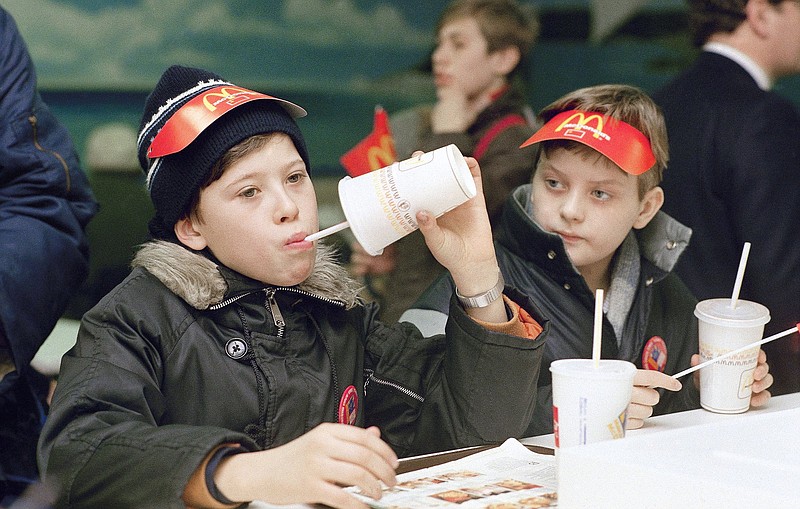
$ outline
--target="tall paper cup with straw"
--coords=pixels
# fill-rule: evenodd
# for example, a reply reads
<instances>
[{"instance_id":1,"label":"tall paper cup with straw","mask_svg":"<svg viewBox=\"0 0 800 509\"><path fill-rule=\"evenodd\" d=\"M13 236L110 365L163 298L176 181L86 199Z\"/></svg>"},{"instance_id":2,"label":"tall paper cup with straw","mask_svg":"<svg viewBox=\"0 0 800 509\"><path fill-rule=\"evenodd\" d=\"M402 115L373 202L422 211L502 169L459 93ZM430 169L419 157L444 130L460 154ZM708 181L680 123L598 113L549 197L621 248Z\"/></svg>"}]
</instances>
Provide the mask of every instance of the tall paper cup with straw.
<instances>
[{"instance_id":1,"label":"tall paper cup with straw","mask_svg":"<svg viewBox=\"0 0 800 509\"><path fill-rule=\"evenodd\" d=\"M754 302L738 299L750 250L750 243L745 241L732 294L731 299L709 299L699 302L696 306L694 314L698 319L699 351L701 359L704 362L762 339L764 326L770 319L769 309L762 305ZM710 365L700 371L700 394L701 406L708 410L719 413L740 413L748 410L752 392L753 376L758 360L759 346L754 346L734 355L729 356Z\"/></svg>"},{"instance_id":2,"label":"tall paper cup with straw","mask_svg":"<svg viewBox=\"0 0 800 509\"><path fill-rule=\"evenodd\" d=\"M603 304L603 290L599 288L596 292L592 359L560 359L551 363L554 431L556 454L560 448L588 444L594 442L624 437L628 406L630 402L636 368L632 362L614 359L600 359L602 334Z\"/></svg>"},{"instance_id":3,"label":"tall paper cup with straw","mask_svg":"<svg viewBox=\"0 0 800 509\"><path fill-rule=\"evenodd\" d=\"M733 308L731 299L721 298L704 300L698 303L694 312L698 319L699 345L699 353L703 362L762 339L765 324L770 320L769 310L763 305L753 302L739 299ZM753 374L757 365L759 346L754 347L714 363L699 371L700 385L700 401L703 408L716 413L741 413L748 410L752 392Z\"/></svg>"},{"instance_id":4,"label":"tall paper cup with straw","mask_svg":"<svg viewBox=\"0 0 800 509\"><path fill-rule=\"evenodd\" d=\"M383 248L417 229L416 212L426 210L438 217L475 196L477 191L473 178L463 156L455 145L451 144L354 178L346 177L340 181L338 187L340 202L348 224L355 238L370 255L382 254Z\"/></svg>"},{"instance_id":5,"label":"tall paper cup with straw","mask_svg":"<svg viewBox=\"0 0 800 509\"><path fill-rule=\"evenodd\" d=\"M605 440L624 438L628 406L631 398L636 367L632 362L614 359L601 359L597 364L591 359L560 359L551 363L553 404L553 415L556 452L561 448L582 445Z\"/></svg>"}]
</instances>

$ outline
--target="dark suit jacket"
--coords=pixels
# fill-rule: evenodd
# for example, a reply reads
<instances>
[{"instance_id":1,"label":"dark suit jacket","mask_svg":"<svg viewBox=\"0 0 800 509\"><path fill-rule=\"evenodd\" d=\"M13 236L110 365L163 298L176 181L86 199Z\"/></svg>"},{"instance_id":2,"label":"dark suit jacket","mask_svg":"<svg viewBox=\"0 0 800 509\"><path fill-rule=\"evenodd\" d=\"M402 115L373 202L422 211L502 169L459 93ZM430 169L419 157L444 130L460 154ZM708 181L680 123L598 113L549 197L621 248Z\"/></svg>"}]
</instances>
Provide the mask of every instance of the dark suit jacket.
<instances>
[{"instance_id":1,"label":"dark suit jacket","mask_svg":"<svg viewBox=\"0 0 800 509\"><path fill-rule=\"evenodd\" d=\"M800 136L800 114L791 103L776 93L763 91L743 68L725 56L702 51L695 64L653 95L665 114L669 138L670 159L663 183L666 199L663 209L677 220L693 229L692 240L675 270L699 299L731 296L744 242L752 242L740 298L760 302L770 309L772 318L764 334L782 331L800 321ZM800 361L798 335L765 345L776 381L773 394L800 390Z\"/></svg>"}]
</instances>

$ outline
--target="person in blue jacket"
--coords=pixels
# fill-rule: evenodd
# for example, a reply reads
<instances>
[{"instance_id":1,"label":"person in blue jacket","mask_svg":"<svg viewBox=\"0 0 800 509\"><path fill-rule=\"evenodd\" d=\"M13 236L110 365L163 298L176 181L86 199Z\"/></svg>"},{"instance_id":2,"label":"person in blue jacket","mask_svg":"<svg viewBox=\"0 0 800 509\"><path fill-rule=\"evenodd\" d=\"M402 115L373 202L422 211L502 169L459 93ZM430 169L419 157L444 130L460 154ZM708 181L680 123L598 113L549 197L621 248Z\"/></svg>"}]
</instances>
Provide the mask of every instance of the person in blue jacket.
<instances>
[{"instance_id":1,"label":"person in blue jacket","mask_svg":"<svg viewBox=\"0 0 800 509\"><path fill-rule=\"evenodd\" d=\"M31 368L30 362L65 310L69 300L88 275L88 245L85 228L98 208L68 132L52 114L38 93L35 69L25 43L11 15L0 7L0 171L0 505L5 506L38 478L35 451L37 440L47 412L48 379Z\"/></svg>"}]
</instances>

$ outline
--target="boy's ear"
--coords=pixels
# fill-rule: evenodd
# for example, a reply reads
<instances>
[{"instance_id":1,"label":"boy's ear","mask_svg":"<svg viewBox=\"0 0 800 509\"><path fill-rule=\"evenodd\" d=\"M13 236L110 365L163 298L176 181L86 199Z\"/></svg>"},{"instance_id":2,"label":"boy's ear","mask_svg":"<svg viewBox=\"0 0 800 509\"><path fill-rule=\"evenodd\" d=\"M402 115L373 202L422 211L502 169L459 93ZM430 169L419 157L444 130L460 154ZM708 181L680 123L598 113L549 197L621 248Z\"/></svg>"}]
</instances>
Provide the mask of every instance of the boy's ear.
<instances>
[{"instance_id":1,"label":"boy's ear","mask_svg":"<svg viewBox=\"0 0 800 509\"><path fill-rule=\"evenodd\" d=\"M744 7L744 13L746 18L746 22L752 31L759 37L764 37L767 33L769 10L771 6L767 0L748 0Z\"/></svg>"},{"instance_id":2,"label":"boy's ear","mask_svg":"<svg viewBox=\"0 0 800 509\"><path fill-rule=\"evenodd\" d=\"M656 186L646 192L644 197L641 202L639 215L633 225L633 228L638 229L644 228L661 208L664 202L664 194L663 190L660 186Z\"/></svg>"},{"instance_id":3,"label":"boy's ear","mask_svg":"<svg viewBox=\"0 0 800 509\"><path fill-rule=\"evenodd\" d=\"M189 216L185 216L176 222L174 229L175 234L179 241L188 247L194 250L199 251L208 246L203 235L194 228L194 220Z\"/></svg>"},{"instance_id":4,"label":"boy's ear","mask_svg":"<svg viewBox=\"0 0 800 509\"><path fill-rule=\"evenodd\" d=\"M517 65L520 62L521 54L518 47L512 45L505 48L494 51L491 56L495 71L504 76L507 76Z\"/></svg>"}]
</instances>

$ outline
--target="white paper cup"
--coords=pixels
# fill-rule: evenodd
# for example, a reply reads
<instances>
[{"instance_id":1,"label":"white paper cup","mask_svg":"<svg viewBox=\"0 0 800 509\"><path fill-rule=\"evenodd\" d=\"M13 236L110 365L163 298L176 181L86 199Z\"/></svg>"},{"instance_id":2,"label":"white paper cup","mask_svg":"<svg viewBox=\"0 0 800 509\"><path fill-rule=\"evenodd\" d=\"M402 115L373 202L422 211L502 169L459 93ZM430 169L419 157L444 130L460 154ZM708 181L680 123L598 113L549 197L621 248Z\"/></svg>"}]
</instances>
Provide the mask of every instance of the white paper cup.
<instances>
[{"instance_id":1,"label":"white paper cup","mask_svg":"<svg viewBox=\"0 0 800 509\"><path fill-rule=\"evenodd\" d=\"M345 177L339 182L338 189L341 206L352 233L367 253L374 256L382 253L383 248L417 229L416 212L426 210L438 217L475 196L477 192L473 178L463 156L457 147L452 144L353 178Z\"/></svg>"},{"instance_id":2,"label":"white paper cup","mask_svg":"<svg viewBox=\"0 0 800 509\"><path fill-rule=\"evenodd\" d=\"M736 308L731 308L731 298L719 298L700 301L696 306L694 314L698 318L699 350L702 362L708 360L762 339L764 326L770 319L769 310L761 304L744 300L738 300ZM699 371L701 406L710 411L720 413L742 413L749 409L752 391L753 373L757 365L759 347L755 346L751 349L714 363Z\"/></svg>"},{"instance_id":3,"label":"white paper cup","mask_svg":"<svg viewBox=\"0 0 800 509\"><path fill-rule=\"evenodd\" d=\"M553 415L556 452L561 448L583 445L600 441L624 438L627 415L627 408L630 402L636 368L634 364L627 361L602 358L596 368L592 359L562 359L551 362L550 369L552 376Z\"/></svg>"}]
</instances>

